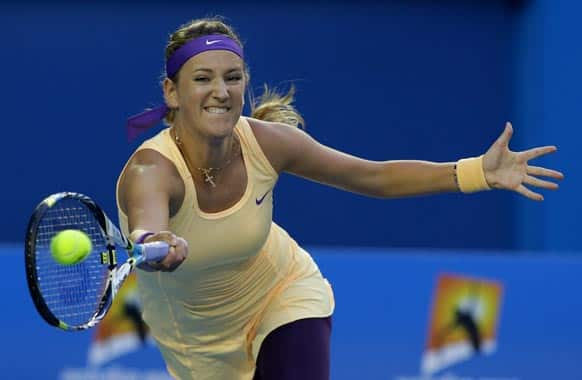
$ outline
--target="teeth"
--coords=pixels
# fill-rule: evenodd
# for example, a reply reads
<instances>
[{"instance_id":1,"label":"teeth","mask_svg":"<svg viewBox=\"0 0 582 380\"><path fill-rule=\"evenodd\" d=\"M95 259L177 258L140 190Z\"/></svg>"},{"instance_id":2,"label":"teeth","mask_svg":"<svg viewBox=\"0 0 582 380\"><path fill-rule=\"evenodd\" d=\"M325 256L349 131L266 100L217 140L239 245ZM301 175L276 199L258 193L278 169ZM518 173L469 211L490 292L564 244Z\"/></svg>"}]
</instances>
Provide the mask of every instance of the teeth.
<instances>
[{"instance_id":1,"label":"teeth","mask_svg":"<svg viewBox=\"0 0 582 380\"><path fill-rule=\"evenodd\" d=\"M205 110L210 113L218 114L222 114L227 112L228 110L227 108L215 107L209 107L205 108Z\"/></svg>"}]
</instances>

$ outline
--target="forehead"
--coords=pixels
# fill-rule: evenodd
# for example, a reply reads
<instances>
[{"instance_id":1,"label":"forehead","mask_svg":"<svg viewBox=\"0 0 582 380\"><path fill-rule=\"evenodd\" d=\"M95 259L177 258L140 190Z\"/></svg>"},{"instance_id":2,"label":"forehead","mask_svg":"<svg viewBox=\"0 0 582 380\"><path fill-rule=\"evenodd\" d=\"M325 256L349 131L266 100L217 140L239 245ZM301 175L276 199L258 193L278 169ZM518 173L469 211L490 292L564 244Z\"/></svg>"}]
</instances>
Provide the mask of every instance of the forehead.
<instances>
[{"instance_id":1,"label":"forehead","mask_svg":"<svg viewBox=\"0 0 582 380\"><path fill-rule=\"evenodd\" d=\"M182 67L191 70L195 70L203 68L215 71L219 71L237 69L243 69L243 61L239 56L232 52L224 50L216 50L212 51L207 51L196 55L188 60Z\"/></svg>"}]
</instances>

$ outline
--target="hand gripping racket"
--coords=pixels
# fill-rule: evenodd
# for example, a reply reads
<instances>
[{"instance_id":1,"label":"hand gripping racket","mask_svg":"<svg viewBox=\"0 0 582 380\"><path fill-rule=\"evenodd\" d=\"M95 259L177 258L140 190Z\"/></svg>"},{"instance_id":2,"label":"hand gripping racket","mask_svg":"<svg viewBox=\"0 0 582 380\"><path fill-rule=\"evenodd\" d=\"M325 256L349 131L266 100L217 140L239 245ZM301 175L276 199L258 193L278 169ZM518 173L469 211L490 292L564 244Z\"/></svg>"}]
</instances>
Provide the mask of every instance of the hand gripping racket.
<instances>
[{"instance_id":1,"label":"hand gripping racket","mask_svg":"<svg viewBox=\"0 0 582 380\"><path fill-rule=\"evenodd\" d=\"M122 234L95 202L85 195L69 192L62 192L51 195L42 201L36 208L30 219L25 238L25 264L28 287L36 308L45 321L51 325L69 331L76 331L88 329L98 324L107 313L117 292L125 280L137 265L146 261L158 261L164 258L168 251L168 244L164 242L155 242L144 244L135 244ZM56 262L51 255L50 246L52 238L61 231L68 229L81 230L90 237L93 251L82 261L72 265L63 265ZM119 251L125 251L129 257L120 266L118 262Z\"/></svg>"}]
</instances>

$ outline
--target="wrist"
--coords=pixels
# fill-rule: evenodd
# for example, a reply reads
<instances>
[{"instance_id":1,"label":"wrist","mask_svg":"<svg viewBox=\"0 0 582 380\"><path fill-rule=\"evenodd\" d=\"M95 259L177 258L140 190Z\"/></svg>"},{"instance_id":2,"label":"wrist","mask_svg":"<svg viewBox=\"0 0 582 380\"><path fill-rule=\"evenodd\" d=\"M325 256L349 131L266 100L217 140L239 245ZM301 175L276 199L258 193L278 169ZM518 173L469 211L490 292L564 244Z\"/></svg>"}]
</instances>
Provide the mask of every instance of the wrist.
<instances>
[{"instance_id":1,"label":"wrist","mask_svg":"<svg viewBox=\"0 0 582 380\"><path fill-rule=\"evenodd\" d=\"M132 240L134 244L144 244L147 238L155 234L154 232L146 230L135 230L130 233L130 240ZM152 272L159 271L159 267L154 265L154 263L145 261L136 266L140 269L147 272Z\"/></svg>"},{"instance_id":2,"label":"wrist","mask_svg":"<svg viewBox=\"0 0 582 380\"><path fill-rule=\"evenodd\" d=\"M455 168L455 180L460 191L464 193L470 193L492 189L487 182L483 167L483 156L478 156L480 157L467 158L457 161Z\"/></svg>"},{"instance_id":3,"label":"wrist","mask_svg":"<svg viewBox=\"0 0 582 380\"><path fill-rule=\"evenodd\" d=\"M130 235L130 239L136 244L143 244L148 237L154 235L155 233L151 231L145 230L133 230Z\"/></svg>"}]
</instances>

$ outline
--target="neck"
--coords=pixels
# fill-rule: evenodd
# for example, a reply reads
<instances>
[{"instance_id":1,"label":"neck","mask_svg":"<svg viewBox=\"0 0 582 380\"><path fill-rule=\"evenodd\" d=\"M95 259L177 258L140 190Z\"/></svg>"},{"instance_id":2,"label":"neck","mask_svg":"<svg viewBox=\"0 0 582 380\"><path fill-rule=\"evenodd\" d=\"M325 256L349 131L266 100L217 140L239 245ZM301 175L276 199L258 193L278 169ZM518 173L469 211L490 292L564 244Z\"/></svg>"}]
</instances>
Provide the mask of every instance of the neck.
<instances>
[{"instance_id":1,"label":"neck","mask_svg":"<svg viewBox=\"0 0 582 380\"><path fill-rule=\"evenodd\" d=\"M230 135L222 137L214 137L210 138L202 136L195 136L180 128L172 127L173 136L175 141L179 144L182 151L187 157L192 165L197 167L212 168L210 167L218 168L223 166L225 162L231 158L235 141L234 133Z\"/></svg>"},{"instance_id":2,"label":"neck","mask_svg":"<svg viewBox=\"0 0 582 380\"><path fill-rule=\"evenodd\" d=\"M224 137L207 139L201 137L193 136L187 133L183 133L181 129L174 126L170 132L175 142L183 156L188 167L193 176L199 175L204 182L216 187L216 178L220 172L228 166L238 153L239 149L239 144L233 134Z\"/></svg>"}]
</instances>

